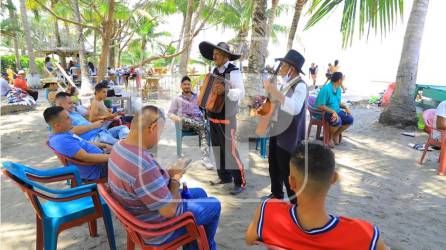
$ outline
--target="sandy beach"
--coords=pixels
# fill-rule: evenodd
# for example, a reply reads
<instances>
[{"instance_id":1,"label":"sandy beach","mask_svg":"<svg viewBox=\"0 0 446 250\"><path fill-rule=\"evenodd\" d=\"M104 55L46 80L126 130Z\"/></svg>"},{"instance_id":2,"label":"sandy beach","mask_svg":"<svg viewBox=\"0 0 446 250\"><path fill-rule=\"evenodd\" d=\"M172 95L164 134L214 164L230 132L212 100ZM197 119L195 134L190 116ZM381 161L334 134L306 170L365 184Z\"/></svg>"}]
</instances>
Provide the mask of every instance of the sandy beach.
<instances>
[{"instance_id":1,"label":"sandy beach","mask_svg":"<svg viewBox=\"0 0 446 250\"><path fill-rule=\"evenodd\" d=\"M437 175L438 159L439 151L428 152L426 163L421 166L416 163L422 153L408 147L407 143L424 143L428 135L418 131L415 138L402 136L402 130L381 126L377 121L380 111L379 107L357 104L352 107L355 123L344 135L342 144L335 149L337 166L342 178L329 192L328 205L331 214L365 219L378 226L386 243L393 249L443 249L446 244L446 177ZM221 189L209 186L207 181L216 178L216 173L196 164L188 172L185 179L191 187L198 186L203 187L209 195L217 197L223 203L220 223L216 238L219 249L262 249L258 247L247 247L244 242L244 233L261 196L269 194L269 181L267 160L261 158L254 144L240 143L240 153L246 167L247 191L236 198L228 194L229 185ZM39 101L39 106L33 111L16 114L5 115L0 118L1 144L1 161L15 161L37 168L45 169L60 166L59 161L44 144L49 132L41 114L47 105L43 101ZM2 175L1 182L1 208L0 249L35 249L35 214L30 204L18 187ZM98 238L89 238L87 225L67 230L59 235L58 245L59 249L109 249L102 219L98 221ZM157 156L162 165L172 163L176 158L175 128L172 122L168 122L158 149ZM199 160L198 137L185 137L183 143L183 153L195 160ZM119 221L114 218L114 228L118 249L126 249L126 234ZM162 100L156 103L167 109L170 101ZM56 187L67 187L62 183Z\"/></svg>"}]
</instances>

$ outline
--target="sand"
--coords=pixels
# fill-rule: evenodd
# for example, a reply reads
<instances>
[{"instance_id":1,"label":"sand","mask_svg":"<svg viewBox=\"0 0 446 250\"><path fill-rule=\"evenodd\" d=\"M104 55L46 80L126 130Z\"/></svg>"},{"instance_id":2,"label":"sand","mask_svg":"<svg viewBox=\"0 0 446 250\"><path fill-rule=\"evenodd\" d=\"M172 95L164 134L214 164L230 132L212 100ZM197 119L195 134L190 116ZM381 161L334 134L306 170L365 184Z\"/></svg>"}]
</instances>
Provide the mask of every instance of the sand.
<instances>
[{"instance_id":1,"label":"sand","mask_svg":"<svg viewBox=\"0 0 446 250\"><path fill-rule=\"evenodd\" d=\"M355 124L344 135L342 144L335 149L337 164L342 179L330 191L328 199L329 212L333 214L366 219L380 228L385 241L393 249L443 249L446 244L446 177L437 176L438 158L438 151L429 152L426 163L421 166L416 163L421 153L406 146L409 142L422 143L428 136L418 131L415 138L401 136L402 130L382 126L376 122L380 111L378 107L353 106ZM230 185L223 188L210 187L207 181L216 178L216 173L196 164L189 171L185 178L190 186L199 186L205 188L209 195L217 197L222 203L221 219L216 238L219 249L248 249L244 242L244 233L261 196L269 194L269 181L267 160L260 157L254 146L247 143L239 143L241 157L246 167L246 176L248 184L246 192L237 197L230 196L228 192ZM41 100L37 109L29 112L2 116L0 120L1 142L1 161L15 161L38 168L53 168L61 165L45 144L48 132L42 116L45 105ZM30 204L20 190L9 180L2 176L1 185L1 212L0 245L1 249L35 249L35 214ZM59 235L58 245L59 249L108 249L107 240L102 220L99 220L98 238L89 238L87 225L67 230ZM157 157L163 165L173 162L176 158L175 126L169 122L162 136ZM185 137L183 143L183 153L195 160L199 159L198 141L196 137ZM114 218L115 235L118 249L125 249L126 234L119 222ZM159 101L158 105L168 108L168 101ZM260 249L258 246L249 249ZM59 188L65 184L57 184Z\"/></svg>"}]
</instances>

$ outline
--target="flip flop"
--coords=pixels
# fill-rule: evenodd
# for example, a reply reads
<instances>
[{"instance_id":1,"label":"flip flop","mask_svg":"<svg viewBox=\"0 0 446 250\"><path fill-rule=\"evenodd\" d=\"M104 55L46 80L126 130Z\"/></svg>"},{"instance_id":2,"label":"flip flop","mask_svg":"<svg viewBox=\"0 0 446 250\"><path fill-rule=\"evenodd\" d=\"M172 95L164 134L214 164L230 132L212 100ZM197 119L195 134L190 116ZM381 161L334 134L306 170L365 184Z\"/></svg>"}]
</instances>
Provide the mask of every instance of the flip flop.
<instances>
[{"instance_id":1,"label":"flip flop","mask_svg":"<svg viewBox=\"0 0 446 250\"><path fill-rule=\"evenodd\" d=\"M401 134L406 136L415 137L415 132L402 132Z\"/></svg>"},{"instance_id":2,"label":"flip flop","mask_svg":"<svg viewBox=\"0 0 446 250\"><path fill-rule=\"evenodd\" d=\"M425 145L423 144L417 144L409 143L408 146L412 148L420 151L424 151L425 147ZM428 151L432 151L432 150L429 146Z\"/></svg>"}]
</instances>

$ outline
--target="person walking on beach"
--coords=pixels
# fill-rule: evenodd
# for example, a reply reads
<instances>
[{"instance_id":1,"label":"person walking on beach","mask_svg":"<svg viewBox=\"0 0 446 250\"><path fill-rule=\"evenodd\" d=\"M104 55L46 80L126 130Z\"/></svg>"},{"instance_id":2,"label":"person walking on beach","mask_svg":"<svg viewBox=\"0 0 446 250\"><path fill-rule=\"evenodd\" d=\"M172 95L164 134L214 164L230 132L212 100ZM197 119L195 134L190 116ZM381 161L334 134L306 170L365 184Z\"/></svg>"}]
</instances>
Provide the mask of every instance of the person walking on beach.
<instances>
[{"instance_id":1,"label":"person walking on beach","mask_svg":"<svg viewBox=\"0 0 446 250\"><path fill-rule=\"evenodd\" d=\"M314 63L312 63L310 68L309 69L310 76L313 81L313 87L316 87L316 81L318 69L318 65L317 65Z\"/></svg>"}]
</instances>

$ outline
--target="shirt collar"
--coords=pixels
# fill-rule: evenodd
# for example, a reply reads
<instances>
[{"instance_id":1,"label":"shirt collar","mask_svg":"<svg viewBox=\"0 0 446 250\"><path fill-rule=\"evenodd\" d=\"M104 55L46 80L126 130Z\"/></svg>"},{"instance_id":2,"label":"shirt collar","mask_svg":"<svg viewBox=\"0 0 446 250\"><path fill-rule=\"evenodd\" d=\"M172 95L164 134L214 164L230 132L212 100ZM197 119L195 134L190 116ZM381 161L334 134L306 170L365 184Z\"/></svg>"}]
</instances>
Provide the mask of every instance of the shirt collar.
<instances>
[{"instance_id":1,"label":"shirt collar","mask_svg":"<svg viewBox=\"0 0 446 250\"><path fill-rule=\"evenodd\" d=\"M217 68L220 73L224 72L224 71L228 66L230 62L229 60L222 66Z\"/></svg>"}]
</instances>

